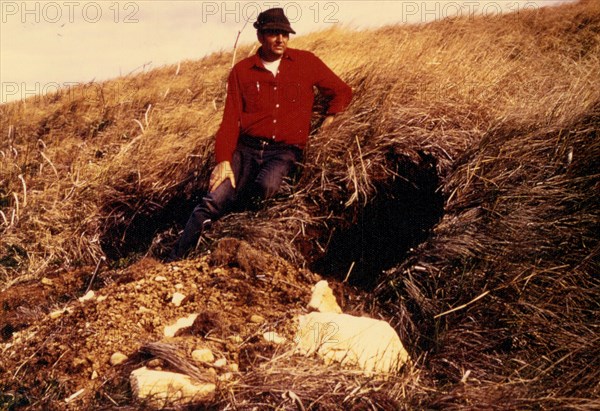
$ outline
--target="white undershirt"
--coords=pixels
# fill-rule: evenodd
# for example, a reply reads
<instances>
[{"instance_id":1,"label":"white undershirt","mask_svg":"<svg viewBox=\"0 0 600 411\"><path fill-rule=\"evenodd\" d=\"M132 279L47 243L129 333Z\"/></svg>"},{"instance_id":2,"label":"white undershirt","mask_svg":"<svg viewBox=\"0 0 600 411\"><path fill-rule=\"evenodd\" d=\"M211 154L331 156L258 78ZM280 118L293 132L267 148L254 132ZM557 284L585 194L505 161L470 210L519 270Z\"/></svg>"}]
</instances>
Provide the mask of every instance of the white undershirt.
<instances>
[{"instance_id":1,"label":"white undershirt","mask_svg":"<svg viewBox=\"0 0 600 411\"><path fill-rule=\"evenodd\" d=\"M281 60L282 59L278 59L272 62L268 62L264 60L261 59L263 64L265 68L273 73L274 77L276 77Z\"/></svg>"}]
</instances>

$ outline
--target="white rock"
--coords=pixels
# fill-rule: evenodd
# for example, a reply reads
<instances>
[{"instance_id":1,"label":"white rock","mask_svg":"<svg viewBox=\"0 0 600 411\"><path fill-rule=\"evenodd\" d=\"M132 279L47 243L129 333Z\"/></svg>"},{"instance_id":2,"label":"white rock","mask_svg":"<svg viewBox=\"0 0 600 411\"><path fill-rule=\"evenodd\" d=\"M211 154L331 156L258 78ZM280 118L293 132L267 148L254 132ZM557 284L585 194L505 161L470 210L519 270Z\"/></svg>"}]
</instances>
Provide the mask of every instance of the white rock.
<instances>
[{"instance_id":1,"label":"white rock","mask_svg":"<svg viewBox=\"0 0 600 411\"><path fill-rule=\"evenodd\" d=\"M186 297L187 296L183 294L178 292L175 292L172 297L172 301L170 302L176 306L180 306L183 301Z\"/></svg>"},{"instance_id":2,"label":"white rock","mask_svg":"<svg viewBox=\"0 0 600 411\"><path fill-rule=\"evenodd\" d=\"M51 312L49 315L51 319L56 319L62 316L63 314L72 312L72 310L70 307L66 307L66 308L61 309Z\"/></svg>"},{"instance_id":3,"label":"white rock","mask_svg":"<svg viewBox=\"0 0 600 411\"><path fill-rule=\"evenodd\" d=\"M162 282L167 281L167 278L163 276L156 276L154 279L154 281L158 282Z\"/></svg>"},{"instance_id":4,"label":"white rock","mask_svg":"<svg viewBox=\"0 0 600 411\"><path fill-rule=\"evenodd\" d=\"M164 335L167 337L174 337L175 335L180 329L187 328L193 325L194 322L198 315L199 314L192 314L187 317L181 318L175 323L169 326L165 326L164 331Z\"/></svg>"},{"instance_id":5,"label":"white rock","mask_svg":"<svg viewBox=\"0 0 600 411\"><path fill-rule=\"evenodd\" d=\"M184 288L183 284L179 283L175 285L175 289L180 290Z\"/></svg>"},{"instance_id":6,"label":"white rock","mask_svg":"<svg viewBox=\"0 0 600 411\"><path fill-rule=\"evenodd\" d=\"M70 396L64 400L66 403L70 403L71 402L77 398L85 392L85 389L81 388L83 389L81 389Z\"/></svg>"},{"instance_id":7,"label":"white rock","mask_svg":"<svg viewBox=\"0 0 600 411\"><path fill-rule=\"evenodd\" d=\"M343 313L337 302L333 293L326 280L321 280L315 284L312 289L312 294L311 299L309 303L309 308L313 308L320 312Z\"/></svg>"},{"instance_id":8,"label":"white rock","mask_svg":"<svg viewBox=\"0 0 600 411\"><path fill-rule=\"evenodd\" d=\"M278 345L283 344L287 341L285 338L280 336L280 335L273 331L268 331L263 334L263 337L265 341L276 344Z\"/></svg>"},{"instance_id":9,"label":"white rock","mask_svg":"<svg viewBox=\"0 0 600 411\"><path fill-rule=\"evenodd\" d=\"M233 373L229 372L225 372L227 373L222 374L218 377L219 381L229 381L233 379Z\"/></svg>"},{"instance_id":10,"label":"white rock","mask_svg":"<svg viewBox=\"0 0 600 411\"><path fill-rule=\"evenodd\" d=\"M206 348L202 349L198 349L193 351L191 355L192 355L192 358L196 361L202 362L211 363L214 361L214 356L211 350Z\"/></svg>"},{"instance_id":11,"label":"white rock","mask_svg":"<svg viewBox=\"0 0 600 411\"><path fill-rule=\"evenodd\" d=\"M122 353L118 352L116 352L111 356L109 361L111 365L115 366L121 364L127 360L128 358L127 356Z\"/></svg>"},{"instance_id":12,"label":"white rock","mask_svg":"<svg viewBox=\"0 0 600 411\"><path fill-rule=\"evenodd\" d=\"M83 296L77 299L82 303L93 299L95 296L95 294L93 290L90 290Z\"/></svg>"},{"instance_id":13,"label":"white rock","mask_svg":"<svg viewBox=\"0 0 600 411\"><path fill-rule=\"evenodd\" d=\"M226 358L222 358L217 360L216 360L213 365L216 367L223 367L228 364Z\"/></svg>"},{"instance_id":14,"label":"white rock","mask_svg":"<svg viewBox=\"0 0 600 411\"><path fill-rule=\"evenodd\" d=\"M202 401L210 398L216 390L216 386L211 383L200 383L193 381L188 375L170 372L153 370L143 367L134 371L130 375L130 382L133 393L140 400L144 400L150 405L157 408L164 408L168 405L176 404L180 405L198 401Z\"/></svg>"},{"instance_id":15,"label":"white rock","mask_svg":"<svg viewBox=\"0 0 600 411\"><path fill-rule=\"evenodd\" d=\"M98 296L97 298L97 302L101 302L107 299L107 296Z\"/></svg>"},{"instance_id":16,"label":"white rock","mask_svg":"<svg viewBox=\"0 0 600 411\"><path fill-rule=\"evenodd\" d=\"M231 335L233 336L229 336L228 339L235 343L242 343L243 341L242 337L238 335Z\"/></svg>"},{"instance_id":17,"label":"white rock","mask_svg":"<svg viewBox=\"0 0 600 411\"><path fill-rule=\"evenodd\" d=\"M61 310L57 310L50 313L49 315L51 319L56 319L62 316L66 311L67 310L63 309Z\"/></svg>"},{"instance_id":18,"label":"white rock","mask_svg":"<svg viewBox=\"0 0 600 411\"><path fill-rule=\"evenodd\" d=\"M295 340L297 344L296 351L305 355L310 355L314 353L323 358L326 363L338 362L345 366L358 368L368 375L375 373L389 373L397 371L408 359L408 355L395 331L387 322L365 317L356 317L344 314L312 312L306 315L299 316L299 325Z\"/></svg>"}]
</instances>

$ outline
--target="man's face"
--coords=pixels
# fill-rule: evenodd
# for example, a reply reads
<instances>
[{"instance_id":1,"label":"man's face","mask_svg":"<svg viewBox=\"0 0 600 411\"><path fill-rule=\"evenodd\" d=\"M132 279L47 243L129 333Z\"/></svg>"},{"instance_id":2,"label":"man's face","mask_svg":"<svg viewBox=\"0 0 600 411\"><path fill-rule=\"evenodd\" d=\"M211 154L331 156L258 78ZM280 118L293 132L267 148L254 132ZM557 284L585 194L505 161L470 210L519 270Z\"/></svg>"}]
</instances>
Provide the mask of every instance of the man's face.
<instances>
[{"instance_id":1,"label":"man's face","mask_svg":"<svg viewBox=\"0 0 600 411\"><path fill-rule=\"evenodd\" d=\"M289 33L281 30L265 30L258 33L258 38L262 46L263 58L267 61L274 61L282 57L286 50L289 39Z\"/></svg>"}]
</instances>

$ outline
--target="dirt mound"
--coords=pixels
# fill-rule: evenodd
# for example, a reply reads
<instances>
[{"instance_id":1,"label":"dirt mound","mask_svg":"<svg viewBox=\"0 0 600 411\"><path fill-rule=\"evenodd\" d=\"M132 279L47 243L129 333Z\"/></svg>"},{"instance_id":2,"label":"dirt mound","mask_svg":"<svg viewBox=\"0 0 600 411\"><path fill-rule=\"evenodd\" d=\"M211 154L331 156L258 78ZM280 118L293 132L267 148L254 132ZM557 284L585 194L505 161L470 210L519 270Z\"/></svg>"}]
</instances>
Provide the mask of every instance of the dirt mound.
<instances>
[{"instance_id":1,"label":"dirt mound","mask_svg":"<svg viewBox=\"0 0 600 411\"><path fill-rule=\"evenodd\" d=\"M14 310L15 301L23 297L22 290L27 290L27 300L34 303L36 325L13 334L13 338L2 345L0 371L9 378L3 379L3 401L9 405L28 405L37 408L61 408L65 406L64 400L81 389L85 390L71 405L78 409L131 401L127 381L129 370L152 359L142 349L145 343L161 341L174 344L187 354L199 347L211 348L216 358L226 358L228 363L238 364L240 372L244 372L271 358L276 346L265 341L262 336L266 331L275 330L281 335L291 338L294 330L290 321L293 315L303 311L310 297L310 288L319 278L306 270L296 269L281 259L252 249L248 244L231 239L223 239L213 254L198 259L165 265L151 259L146 259L122 271L103 276L103 281L112 283L97 291L95 298L84 302L67 297L69 291L85 289L81 274L54 278L48 285L13 287L2 297L4 310L14 314L2 318L1 328L19 330L18 313L30 322L24 307ZM173 338L164 337L164 327L192 313L199 314L193 326ZM129 361L113 368L108 361L115 351L128 355ZM186 295L179 307L172 303L172 295L177 292ZM66 309L62 315L47 313L61 306Z\"/></svg>"}]
</instances>

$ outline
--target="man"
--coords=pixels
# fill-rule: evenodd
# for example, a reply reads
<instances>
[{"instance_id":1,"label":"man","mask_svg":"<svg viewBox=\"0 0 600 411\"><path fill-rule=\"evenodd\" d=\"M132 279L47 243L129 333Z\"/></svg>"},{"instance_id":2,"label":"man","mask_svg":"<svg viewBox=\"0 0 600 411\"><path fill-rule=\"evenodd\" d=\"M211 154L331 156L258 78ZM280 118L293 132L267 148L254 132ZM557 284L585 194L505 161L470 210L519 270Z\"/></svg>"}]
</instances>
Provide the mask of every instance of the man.
<instances>
[{"instance_id":1,"label":"man","mask_svg":"<svg viewBox=\"0 0 600 411\"><path fill-rule=\"evenodd\" d=\"M352 95L351 89L311 52L287 48L290 33L296 34L281 8L273 8L260 13L254 25L261 46L256 54L237 63L229 74L227 95L222 123L216 135L215 152L217 163L210 177L209 192L194 210L188 221L178 244L170 255L172 260L183 258L187 252L195 247L202 232L208 225L230 210L234 204L254 196L263 199L273 196L278 190L283 180L300 160L308 138L314 98L313 86L329 99L327 115L321 128L329 126L335 114L344 110L350 102Z\"/></svg>"}]
</instances>

